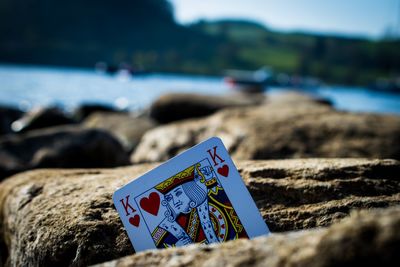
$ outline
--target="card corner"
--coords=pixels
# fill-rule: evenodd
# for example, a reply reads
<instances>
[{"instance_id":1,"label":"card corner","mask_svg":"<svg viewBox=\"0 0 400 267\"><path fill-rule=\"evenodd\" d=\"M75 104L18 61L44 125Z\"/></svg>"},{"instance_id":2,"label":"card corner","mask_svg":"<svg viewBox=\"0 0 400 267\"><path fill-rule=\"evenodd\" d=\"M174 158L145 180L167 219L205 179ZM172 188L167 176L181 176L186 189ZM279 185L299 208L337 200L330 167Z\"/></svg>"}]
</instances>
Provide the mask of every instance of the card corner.
<instances>
[{"instance_id":1,"label":"card corner","mask_svg":"<svg viewBox=\"0 0 400 267\"><path fill-rule=\"evenodd\" d=\"M217 136L214 136L210 138L209 137L208 141L212 141L219 142L223 144L223 142L221 138Z\"/></svg>"}]
</instances>

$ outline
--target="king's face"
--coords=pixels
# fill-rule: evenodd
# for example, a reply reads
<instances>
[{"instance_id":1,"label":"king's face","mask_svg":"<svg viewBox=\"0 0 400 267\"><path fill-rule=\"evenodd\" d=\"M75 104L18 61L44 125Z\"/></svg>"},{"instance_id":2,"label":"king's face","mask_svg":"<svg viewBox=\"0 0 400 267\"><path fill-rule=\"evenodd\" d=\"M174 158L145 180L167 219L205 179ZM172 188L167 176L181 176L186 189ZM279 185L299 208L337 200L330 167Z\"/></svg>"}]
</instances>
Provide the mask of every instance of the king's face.
<instances>
[{"instance_id":1,"label":"king's face","mask_svg":"<svg viewBox=\"0 0 400 267\"><path fill-rule=\"evenodd\" d=\"M185 213L189 213L191 209L190 206L190 199L185 192L182 187L182 185L180 185L175 188L165 195L165 199L174 212L176 214Z\"/></svg>"}]
</instances>

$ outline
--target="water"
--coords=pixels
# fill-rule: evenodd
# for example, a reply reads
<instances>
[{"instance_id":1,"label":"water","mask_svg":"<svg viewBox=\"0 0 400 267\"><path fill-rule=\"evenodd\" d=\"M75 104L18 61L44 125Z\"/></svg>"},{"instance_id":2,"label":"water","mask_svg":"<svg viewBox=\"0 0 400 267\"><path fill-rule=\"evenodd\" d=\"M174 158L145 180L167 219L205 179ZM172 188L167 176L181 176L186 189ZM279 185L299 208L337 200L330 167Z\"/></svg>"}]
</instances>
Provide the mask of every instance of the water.
<instances>
[{"instance_id":1,"label":"water","mask_svg":"<svg viewBox=\"0 0 400 267\"><path fill-rule=\"evenodd\" d=\"M101 103L134 110L145 108L161 94L169 92L192 92L217 95L222 95L228 93L229 89L222 78L184 75L154 74L133 78L109 76L91 70L64 68L50 68L30 66L0 65L0 103L15 106L27 110L36 106L57 105L70 110L82 103ZM343 87L329 87L325 86L308 92L331 100L336 108L349 111L387 113L400 114L400 94L373 91L365 88ZM268 93L274 94L284 92L278 88L271 88Z\"/></svg>"},{"instance_id":2,"label":"water","mask_svg":"<svg viewBox=\"0 0 400 267\"><path fill-rule=\"evenodd\" d=\"M224 83L222 78L161 74L154 74L132 78L125 76L112 76L85 69L57 68L48 68L32 66L28 67L23 66L0 65L0 103L17 106L23 109L29 109L36 106L57 105L69 110L83 103L101 103L134 110L146 107L161 94L169 92L196 92L208 94L225 94L230 90Z\"/></svg>"}]
</instances>

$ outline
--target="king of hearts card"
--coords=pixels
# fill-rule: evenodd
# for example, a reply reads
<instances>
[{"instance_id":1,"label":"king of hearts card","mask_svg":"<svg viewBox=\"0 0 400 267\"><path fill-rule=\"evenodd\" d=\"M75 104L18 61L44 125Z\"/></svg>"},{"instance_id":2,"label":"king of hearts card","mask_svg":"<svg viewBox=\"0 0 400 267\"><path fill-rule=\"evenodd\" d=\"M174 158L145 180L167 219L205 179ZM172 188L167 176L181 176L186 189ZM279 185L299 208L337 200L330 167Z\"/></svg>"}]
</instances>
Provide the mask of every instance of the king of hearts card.
<instances>
[{"instance_id":1,"label":"king of hearts card","mask_svg":"<svg viewBox=\"0 0 400 267\"><path fill-rule=\"evenodd\" d=\"M221 140L214 137L186 151L129 183L114 193L113 199L134 248L138 251L154 248L164 248L181 246L193 243L209 244L242 238L251 238L270 233Z\"/></svg>"}]
</instances>

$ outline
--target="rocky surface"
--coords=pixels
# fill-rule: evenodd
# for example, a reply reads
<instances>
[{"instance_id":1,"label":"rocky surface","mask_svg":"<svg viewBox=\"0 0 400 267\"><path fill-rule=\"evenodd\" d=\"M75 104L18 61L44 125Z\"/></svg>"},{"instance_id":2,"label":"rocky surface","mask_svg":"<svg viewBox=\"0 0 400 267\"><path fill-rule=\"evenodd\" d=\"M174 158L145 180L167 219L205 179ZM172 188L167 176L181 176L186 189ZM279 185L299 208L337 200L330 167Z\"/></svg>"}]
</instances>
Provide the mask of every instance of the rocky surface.
<instances>
[{"instance_id":1,"label":"rocky surface","mask_svg":"<svg viewBox=\"0 0 400 267\"><path fill-rule=\"evenodd\" d=\"M205 95L185 93L170 93L161 96L150 106L150 117L159 122L164 123L191 118L202 117L209 115L221 109L237 106L253 106L261 103L265 100L263 95L235 95L227 96Z\"/></svg>"},{"instance_id":2,"label":"rocky surface","mask_svg":"<svg viewBox=\"0 0 400 267\"><path fill-rule=\"evenodd\" d=\"M204 119L193 119L161 126L147 132L131 158L133 162L153 162L166 160L201 141L213 136L220 136L233 157L237 159L267 159L290 158L331 157L347 157L390 158L400 159L400 116L361 114L336 111L328 105L302 95L294 94L288 94L274 98L269 98L267 104L249 108L244 107L240 108L225 109Z\"/></svg>"},{"instance_id":3,"label":"rocky surface","mask_svg":"<svg viewBox=\"0 0 400 267\"><path fill-rule=\"evenodd\" d=\"M400 259L399 251L400 247L400 207L383 210L377 210L355 213L340 223L326 229L312 230L261 237L253 240L239 240L211 246L204 246L194 245L182 248L148 251L113 261L97 265L99 267L158 266L235 266L242 267L246 266L293 267L331 267L354 266L398 266Z\"/></svg>"},{"instance_id":4,"label":"rocky surface","mask_svg":"<svg viewBox=\"0 0 400 267\"><path fill-rule=\"evenodd\" d=\"M119 187L155 166L155 164L147 164L113 169L37 170L18 174L0 183L0 220L3 257L10 266L66 266L70 265L81 266L103 262L131 254L133 250L112 203L112 193ZM394 160L340 159L306 159L300 160L248 161L238 162L238 167L265 220L273 232L296 230L330 225L345 217L353 210L392 206L400 204L400 182L398 178L400 163ZM374 215L372 226L359 227L361 219L345 223L324 232L324 242L316 242L321 250L326 251L333 263L337 254L347 252L351 261L351 248L352 242L348 242L347 235L355 236L360 251L366 255L378 245L379 256L392 255L387 245L394 244L395 239L385 239L388 235L397 239L399 231L399 222L386 217ZM199 264L209 265L222 263L241 264L263 263L268 255L279 253L278 266L285 266L283 260L297 260L295 252L309 243L315 246L312 236L319 234L311 232L303 235L304 240L298 243L283 236L271 242L282 243L276 250L268 252L273 247L268 247L265 240L232 242L221 247L221 249L192 247L194 255L198 255ZM191 250L187 248L178 252L150 252L138 255L137 264L167 263L172 265L183 258L170 258L166 255L192 254ZM303 265L306 266L334 266L325 261L327 265ZM392 230L392 225L398 225ZM308 253L306 248L302 253ZM389 254L382 254L385 250Z\"/></svg>"},{"instance_id":5,"label":"rocky surface","mask_svg":"<svg viewBox=\"0 0 400 267\"><path fill-rule=\"evenodd\" d=\"M44 108L40 108L34 109L25 114L24 116L12 123L12 129L16 132L26 132L30 130L38 129L43 128L55 126L75 123L75 121L58 108L54 107L48 107Z\"/></svg>"},{"instance_id":6,"label":"rocky surface","mask_svg":"<svg viewBox=\"0 0 400 267\"><path fill-rule=\"evenodd\" d=\"M36 170L16 175L2 182L0 186L0 221L2 237L6 245L3 251L7 251L7 265L14 266L84 266L121 257L132 253L133 249L112 203L112 194L115 190L131 179L143 173L154 166L143 165L128 168L108 169L49 170Z\"/></svg>"},{"instance_id":7,"label":"rocky surface","mask_svg":"<svg viewBox=\"0 0 400 267\"><path fill-rule=\"evenodd\" d=\"M127 113L95 112L88 117L83 123L86 128L90 128L101 129L106 130L119 140L124 147L126 151L130 151L134 150L140 141L144 133L150 129L155 127L156 123L150 119L144 117L140 118L136 117Z\"/></svg>"},{"instance_id":8,"label":"rocky surface","mask_svg":"<svg viewBox=\"0 0 400 267\"><path fill-rule=\"evenodd\" d=\"M0 140L0 179L4 178L12 174L29 169L49 167L51 168L94 167L113 167L129 164L129 156L118 141L106 132L93 129L84 129L79 127L63 126L36 130L21 134L8 135Z\"/></svg>"},{"instance_id":9,"label":"rocky surface","mask_svg":"<svg viewBox=\"0 0 400 267\"><path fill-rule=\"evenodd\" d=\"M11 126L11 125L14 121L19 119L24 113L18 109L6 106L0 106L0 135L8 134L13 132Z\"/></svg>"},{"instance_id":10,"label":"rocky surface","mask_svg":"<svg viewBox=\"0 0 400 267\"><path fill-rule=\"evenodd\" d=\"M340 159L299 159L295 160L240 161L239 170L262 215L273 232L289 231L329 225L346 216L352 209L369 208L380 208L400 204L400 181L397 174L400 170L400 162L392 160Z\"/></svg>"}]
</instances>

